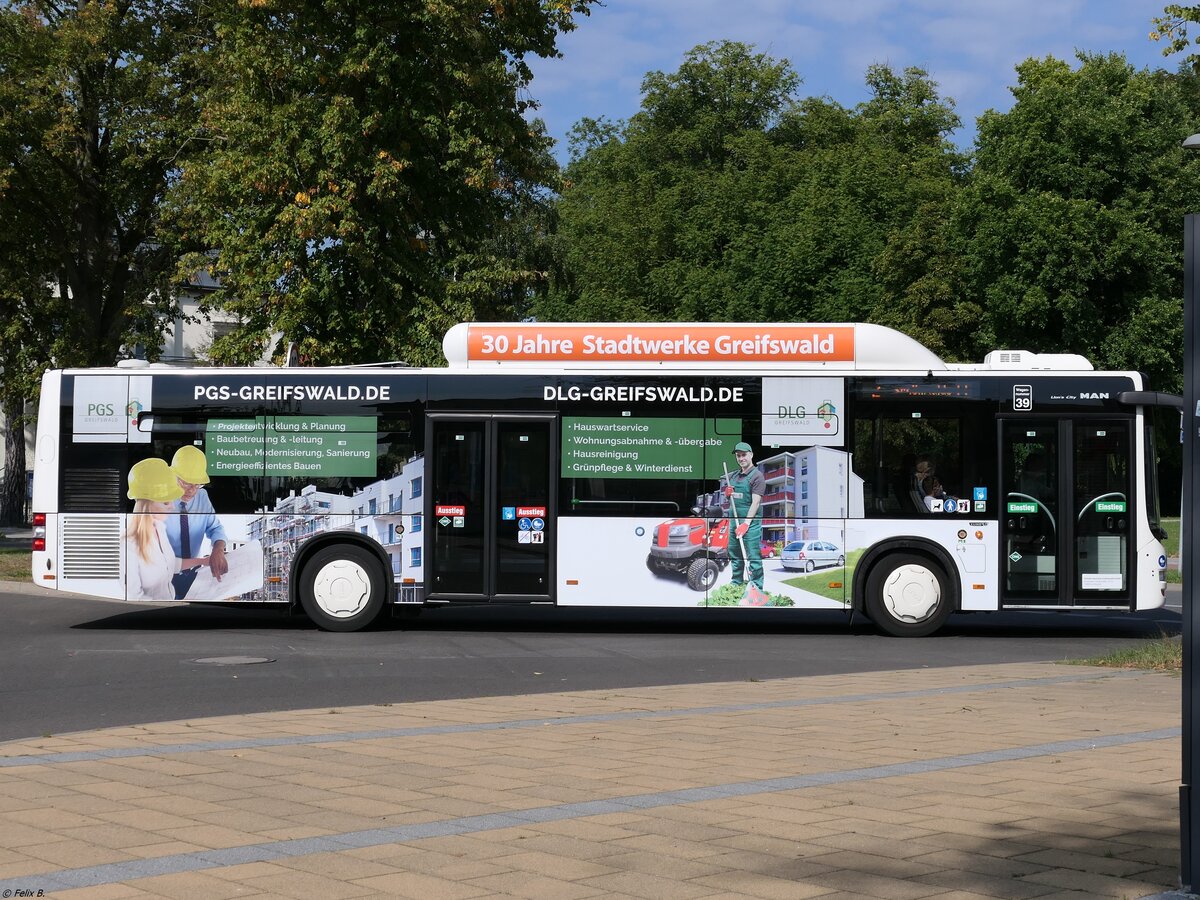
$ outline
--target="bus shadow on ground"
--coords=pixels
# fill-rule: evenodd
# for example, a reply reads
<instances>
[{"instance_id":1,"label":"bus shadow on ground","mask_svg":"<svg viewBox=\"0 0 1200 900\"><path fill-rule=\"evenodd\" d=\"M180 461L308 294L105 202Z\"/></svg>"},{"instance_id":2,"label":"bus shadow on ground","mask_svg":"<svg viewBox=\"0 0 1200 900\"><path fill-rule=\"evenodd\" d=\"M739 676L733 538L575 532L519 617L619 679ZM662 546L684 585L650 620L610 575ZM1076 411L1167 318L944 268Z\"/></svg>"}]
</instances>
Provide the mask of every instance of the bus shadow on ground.
<instances>
[{"instance_id":1,"label":"bus shadow on ground","mask_svg":"<svg viewBox=\"0 0 1200 900\"><path fill-rule=\"evenodd\" d=\"M851 618L843 611L804 610L674 609L551 608L543 607L482 605L421 610L419 616L383 616L371 627L370 632L559 633L602 634L767 634L881 636L875 626L861 614ZM1178 636L1182 621L1177 611L1162 609L1132 614L1020 611L953 615L938 635L917 639L917 643L968 638L1023 639L1053 637L1097 637L1143 639ZM193 631L256 628L283 632L318 630L306 616L268 607L193 605L136 609L77 623L72 628L92 630Z\"/></svg>"}]
</instances>

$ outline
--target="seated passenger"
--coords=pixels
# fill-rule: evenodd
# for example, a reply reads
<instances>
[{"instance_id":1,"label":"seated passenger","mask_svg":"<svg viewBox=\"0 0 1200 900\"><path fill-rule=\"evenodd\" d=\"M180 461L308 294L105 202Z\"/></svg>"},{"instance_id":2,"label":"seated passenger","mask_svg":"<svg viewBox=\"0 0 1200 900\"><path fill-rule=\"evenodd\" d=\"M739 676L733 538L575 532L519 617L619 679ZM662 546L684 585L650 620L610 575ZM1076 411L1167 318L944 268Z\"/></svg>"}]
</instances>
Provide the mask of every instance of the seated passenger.
<instances>
[{"instance_id":1,"label":"seated passenger","mask_svg":"<svg viewBox=\"0 0 1200 900\"><path fill-rule=\"evenodd\" d=\"M932 512L954 511L953 509L947 510L946 503L948 499L954 501L946 496L946 491L942 490L942 482L937 479L937 475L926 475L924 481L920 482L920 488L925 497L925 508Z\"/></svg>"}]
</instances>

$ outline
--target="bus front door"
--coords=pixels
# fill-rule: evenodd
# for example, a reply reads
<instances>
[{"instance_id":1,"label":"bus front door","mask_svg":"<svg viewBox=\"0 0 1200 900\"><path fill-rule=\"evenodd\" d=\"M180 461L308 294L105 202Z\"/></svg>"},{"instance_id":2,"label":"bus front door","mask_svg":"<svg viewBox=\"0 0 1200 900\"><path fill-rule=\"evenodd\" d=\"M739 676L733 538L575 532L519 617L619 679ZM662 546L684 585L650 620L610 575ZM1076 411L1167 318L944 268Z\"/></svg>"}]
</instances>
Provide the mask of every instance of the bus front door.
<instances>
[{"instance_id":1,"label":"bus front door","mask_svg":"<svg viewBox=\"0 0 1200 900\"><path fill-rule=\"evenodd\" d=\"M541 415L468 415L431 413L428 417L430 431L426 461L428 491L426 503L427 545L427 601L553 602L553 565L556 536L555 486L552 465L555 455L556 417Z\"/></svg>"},{"instance_id":2,"label":"bus front door","mask_svg":"<svg viewBox=\"0 0 1200 900\"><path fill-rule=\"evenodd\" d=\"M1121 419L1085 419L1061 420L1032 418L1000 421L1002 574L1001 605L1011 607L1126 607L1134 601L1129 580L1133 508L1131 494L1132 431L1129 421Z\"/></svg>"}]
</instances>

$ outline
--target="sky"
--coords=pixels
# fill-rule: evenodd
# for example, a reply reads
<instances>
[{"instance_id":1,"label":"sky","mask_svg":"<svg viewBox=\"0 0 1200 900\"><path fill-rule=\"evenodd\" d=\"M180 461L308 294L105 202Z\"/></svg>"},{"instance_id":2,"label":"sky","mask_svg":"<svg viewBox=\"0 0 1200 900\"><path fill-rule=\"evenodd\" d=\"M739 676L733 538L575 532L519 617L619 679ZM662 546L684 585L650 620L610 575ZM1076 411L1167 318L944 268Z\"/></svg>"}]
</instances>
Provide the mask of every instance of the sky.
<instances>
[{"instance_id":1,"label":"sky","mask_svg":"<svg viewBox=\"0 0 1200 900\"><path fill-rule=\"evenodd\" d=\"M566 135L581 117L625 119L639 110L641 78L649 71L675 72L689 49L709 41L729 39L752 44L757 52L788 60L802 79L800 96L826 96L849 108L868 98L863 77L870 63L887 63L899 72L910 65L926 69L944 97L952 97L964 126L951 137L961 149L969 149L975 137L975 119L987 109L1006 110L1011 107L1015 65L1026 58L1052 56L1075 63L1075 51L1122 52L1134 66L1176 69L1181 55L1162 57L1162 45L1149 40L1153 17L1161 15L1167 0L601 0L588 17L580 17L577 30L559 38L562 59L533 60L530 94L541 103L539 114L558 143L554 154L564 163L567 158Z\"/></svg>"}]
</instances>

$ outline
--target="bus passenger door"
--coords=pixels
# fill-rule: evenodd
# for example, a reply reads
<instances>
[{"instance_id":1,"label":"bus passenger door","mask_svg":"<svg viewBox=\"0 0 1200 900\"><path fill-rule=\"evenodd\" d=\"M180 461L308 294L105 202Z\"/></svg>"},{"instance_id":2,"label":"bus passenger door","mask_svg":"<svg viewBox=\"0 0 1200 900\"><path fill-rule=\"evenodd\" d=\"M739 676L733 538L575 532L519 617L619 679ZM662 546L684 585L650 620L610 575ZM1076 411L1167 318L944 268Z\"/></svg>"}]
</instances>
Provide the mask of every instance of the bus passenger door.
<instances>
[{"instance_id":1,"label":"bus passenger door","mask_svg":"<svg viewBox=\"0 0 1200 900\"><path fill-rule=\"evenodd\" d=\"M1059 475L1058 422L1050 420L1001 421L1001 491L999 512L1002 538L1002 600L1014 605L1060 605L1061 513L1058 492Z\"/></svg>"},{"instance_id":2,"label":"bus passenger door","mask_svg":"<svg viewBox=\"0 0 1200 900\"><path fill-rule=\"evenodd\" d=\"M1073 447L1074 474L1073 489L1075 592L1077 605L1124 606L1132 602L1129 578L1132 521L1131 474L1132 447L1130 422L1126 420L1089 421L1074 422Z\"/></svg>"},{"instance_id":3,"label":"bus passenger door","mask_svg":"<svg viewBox=\"0 0 1200 900\"><path fill-rule=\"evenodd\" d=\"M1123 607L1133 602L1129 580L1133 502L1131 491L1132 430L1129 419L1076 419L1066 420L1001 420L1001 497L1000 522L1003 548L1001 605L1012 607L1060 606Z\"/></svg>"},{"instance_id":4,"label":"bus passenger door","mask_svg":"<svg viewBox=\"0 0 1200 900\"><path fill-rule=\"evenodd\" d=\"M428 565L426 600L465 600L509 602L553 602L553 550L556 535L555 486L552 470L556 417L540 415L467 415L430 413L427 463L429 490L426 509Z\"/></svg>"}]
</instances>

